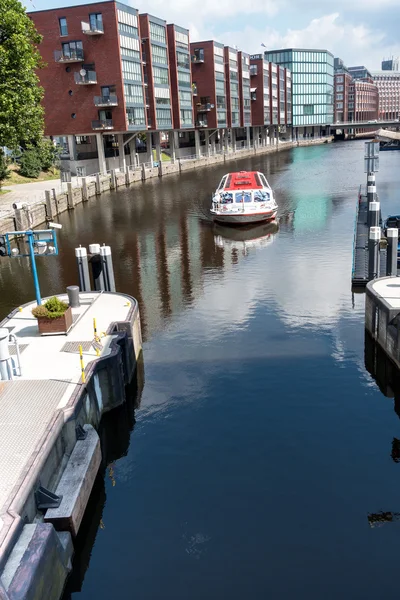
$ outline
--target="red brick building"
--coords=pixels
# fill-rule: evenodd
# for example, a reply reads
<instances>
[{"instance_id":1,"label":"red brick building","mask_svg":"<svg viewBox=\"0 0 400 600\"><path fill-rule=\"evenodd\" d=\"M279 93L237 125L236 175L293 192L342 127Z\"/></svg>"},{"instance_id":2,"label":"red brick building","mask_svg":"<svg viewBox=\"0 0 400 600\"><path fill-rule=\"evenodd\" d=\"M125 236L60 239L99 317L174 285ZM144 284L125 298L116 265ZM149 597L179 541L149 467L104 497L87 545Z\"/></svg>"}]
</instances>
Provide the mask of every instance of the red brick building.
<instances>
[{"instance_id":1,"label":"red brick building","mask_svg":"<svg viewBox=\"0 0 400 600\"><path fill-rule=\"evenodd\" d=\"M239 50L238 55L239 83L240 107L240 125L244 128L252 126L251 113L251 103L250 80L250 56L244 52L240 51Z\"/></svg>"},{"instance_id":2,"label":"red brick building","mask_svg":"<svg viewBox=\"0 0 400 600\"><path fill-rule=\"evenodd\" d=\"M210 40L201 42L191 43L192 78L193 82L194 96L195 122L197 128L205 129L208 128L215 129L228 127L227 114L227 97L225 76L224 53L224 46L214 41Z\"/></svg>"},{"instance_id":3,"label":"red brick building","mask_svg":"<svg viewBox=\"0 0 400 600\"><path fill-rule=\"evenodd\" d=\"M377 86L371 81L355 80L350 86L350 97L354 95L354 108L353 105L353 101L349 101L349 107L348 112L350 121L367 121L379 119L379 94Z\"/></svg>"},{"instance_id":4,"label":"red brick building","mask_svg":"<svg viewBox=\"0 0 400 600\"><path fill-rule=\"evenodd\" d=\"M334 122L349 122L349 109L353 114L354 110L354 91L351 91L351 87L353 79L346 69L342 69L338 71L335 71L334 78Z\"/></svg>"}]
</instances>

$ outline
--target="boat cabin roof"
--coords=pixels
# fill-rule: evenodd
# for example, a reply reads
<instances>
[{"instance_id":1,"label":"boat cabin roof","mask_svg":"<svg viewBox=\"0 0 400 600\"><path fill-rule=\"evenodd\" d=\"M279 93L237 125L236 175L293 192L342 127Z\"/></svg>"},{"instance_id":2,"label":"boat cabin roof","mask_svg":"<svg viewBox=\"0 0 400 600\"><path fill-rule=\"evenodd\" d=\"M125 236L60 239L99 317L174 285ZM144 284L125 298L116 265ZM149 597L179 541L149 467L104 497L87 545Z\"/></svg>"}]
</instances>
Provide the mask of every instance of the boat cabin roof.
<instances>
[{"instance_id":1,"label":"boat cabin roof","mask_svg":"<svg viewBox=\"0 0 400 600\"><path fill-rule=\"evenodd\" d=\"M261 174L257 172L252 172L243 171L239 172L229 173L225 182L224 191L231 191L249 189L261 189L267 185L262 182L262 180L260 177Z\"/></svg>"}]
</instances>

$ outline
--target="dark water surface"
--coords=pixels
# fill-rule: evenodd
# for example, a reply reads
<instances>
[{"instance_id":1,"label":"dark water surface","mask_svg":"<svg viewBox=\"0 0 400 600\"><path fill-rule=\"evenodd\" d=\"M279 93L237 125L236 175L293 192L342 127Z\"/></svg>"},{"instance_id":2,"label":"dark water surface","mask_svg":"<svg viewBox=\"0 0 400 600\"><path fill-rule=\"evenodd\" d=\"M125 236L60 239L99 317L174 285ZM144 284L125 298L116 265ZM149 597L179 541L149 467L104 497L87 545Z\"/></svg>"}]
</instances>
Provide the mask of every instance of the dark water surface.
<instances>
[{"instance_id":1,"label":"dark water surface","mask_svg":"<svg viewBox=\"0 0 400 600\"><path fill-rule=\"evenodd\" d=\"M252 168L264 171L275 191L280 213L279 231L265 225L245 234L209 224L206 215L211 195L226 167L189 172L180 177L171 176L91 201L62 217L61 257L40 262L42 294L54 293L77 281L73 247L98 242L112 245L118 290L133 294L140 302L144 340L144 379L140 369L138 389L129 391L129 403L103 420L101 433L107 469L94 490L65 600L120 599L150 600L337 599L398 599L398 558L400 522L370 528L368 514L400 510L400 467L392 453L392 440L400 436L400 423L391 400L382 394L364 366L364 295L351 295L350 282L355 206L359 182L364 182L362 141L295 150L239 162L227 169ZM0 272L0 315L34 296L27 264L2 260ZM400 153L383 153L377 182L384 213L400 212Z\"/></svg>"}]
</instances>

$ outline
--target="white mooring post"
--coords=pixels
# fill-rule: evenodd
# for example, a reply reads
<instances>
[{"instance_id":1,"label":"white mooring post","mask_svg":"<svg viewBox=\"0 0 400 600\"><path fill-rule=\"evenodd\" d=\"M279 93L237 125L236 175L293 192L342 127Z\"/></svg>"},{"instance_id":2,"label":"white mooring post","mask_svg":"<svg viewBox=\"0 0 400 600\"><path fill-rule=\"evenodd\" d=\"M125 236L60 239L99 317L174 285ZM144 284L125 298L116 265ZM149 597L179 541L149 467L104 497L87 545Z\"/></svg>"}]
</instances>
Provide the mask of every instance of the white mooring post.
<instances>
[{"instance_id":1,"label":"white mooring post","mask_svg":"<svg viewBox=\"0 0 400 600\"><path fill-rule=\"evenodd\" d=\"M398 245L398 228L388 228L386 236L388 241L387 252L387 275L393 277L397 276Z\"/></svg>"}]
</instances>

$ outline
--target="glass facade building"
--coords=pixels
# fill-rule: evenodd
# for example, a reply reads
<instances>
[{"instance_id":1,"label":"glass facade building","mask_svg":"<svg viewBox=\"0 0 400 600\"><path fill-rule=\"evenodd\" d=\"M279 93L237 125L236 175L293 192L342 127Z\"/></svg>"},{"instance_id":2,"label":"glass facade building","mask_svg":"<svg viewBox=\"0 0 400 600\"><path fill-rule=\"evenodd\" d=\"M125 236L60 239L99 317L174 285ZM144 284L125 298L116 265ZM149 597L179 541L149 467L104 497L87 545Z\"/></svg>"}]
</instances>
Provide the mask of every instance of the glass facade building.
<instances>
[{"instance_id":1,"label":"glass facade building","mask_svg":"<svg viewBox=\"0 0 400 600\"><path fill-rule=\"evenodd\" d=\"M326 50L285 49L265 52L265 59L290 70L292 75L292 110L293 120L292 124L294 127L325 126L333 123L334 103L333 95L334 89L334 56Z\"/></svg>"}]
</instances>

